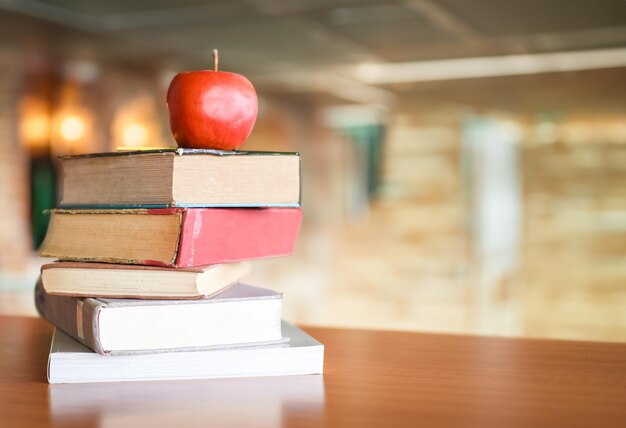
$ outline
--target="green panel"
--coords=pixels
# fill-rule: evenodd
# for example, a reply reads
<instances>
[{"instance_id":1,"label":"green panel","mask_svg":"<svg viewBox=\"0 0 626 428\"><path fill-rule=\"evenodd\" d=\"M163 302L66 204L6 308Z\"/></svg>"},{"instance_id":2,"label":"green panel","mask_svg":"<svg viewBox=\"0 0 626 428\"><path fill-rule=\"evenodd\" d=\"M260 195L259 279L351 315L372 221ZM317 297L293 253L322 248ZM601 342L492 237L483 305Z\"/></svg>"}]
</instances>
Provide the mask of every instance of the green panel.
<instances>
[{"instance_id":1,"label":"green panel","mask_svg":"<svg viewBox=\"0 0 626 428\"><path fill-rule=\"evenodd\" d=\"M385 129L383 125L375 124L356 126L341 129L341 131L349 137L365 151L367 160L367 184L368 194L372 195L378 190L381 180L381 172L383 151L384 133Z\"/></svg>"},{"instance_id":2,"label":"green panel","mask_svg":"<svg viewBox=\"0 0 626 428\"><path fill-rule=\"evenodd\" d=\"M35 250L39 247L43 240L47 230L49 219L49 215L44 211L54 208L56 200L56 176L54 167L51 160L47 157L32 158L31 165L31 212L33 243Z\"/></svg>"}]
</instances>

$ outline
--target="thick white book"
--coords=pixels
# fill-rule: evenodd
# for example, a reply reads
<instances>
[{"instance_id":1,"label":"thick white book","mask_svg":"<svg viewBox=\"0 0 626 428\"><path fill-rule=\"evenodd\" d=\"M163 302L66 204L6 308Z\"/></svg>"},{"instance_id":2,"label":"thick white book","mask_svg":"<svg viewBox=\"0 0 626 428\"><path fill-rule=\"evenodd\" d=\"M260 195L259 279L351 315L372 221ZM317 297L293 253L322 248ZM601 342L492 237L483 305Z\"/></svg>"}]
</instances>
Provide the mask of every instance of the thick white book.
<instances>
[{"instance_id":1,"label":"thick white book","mask_svg":"<svg viewBox=\"0 0 626 428\"><path fill-rule=\"evenodd\" d=\"M270 290L242 284L235 284L212 298L197 300L154 300L132 299L82 298L70 296L58 296L47 294L39 282L35 290L36 306L40 314L58 328L91 349L101 354L117 355L162 352L205 350L213 348L274 344L286 341L281 332L281 310L282 294Z\"/></svg>"},{"instance_id":2,"label":"thick white book","mask_svg":"<svg viewBox=\"0 0 626 428\"><path fill-rule=\"evenodd\" d=\"M296 326L283 321L282 326L283 335L289 338L289 342L283 344L185 352L169 352L133 355L102 355L92 351L60 330L55 329L48 361L48 380L50 384L65 383L81 383L194 379L319 374L323 373L324 346Z\"/></svg>"}]
</instances>

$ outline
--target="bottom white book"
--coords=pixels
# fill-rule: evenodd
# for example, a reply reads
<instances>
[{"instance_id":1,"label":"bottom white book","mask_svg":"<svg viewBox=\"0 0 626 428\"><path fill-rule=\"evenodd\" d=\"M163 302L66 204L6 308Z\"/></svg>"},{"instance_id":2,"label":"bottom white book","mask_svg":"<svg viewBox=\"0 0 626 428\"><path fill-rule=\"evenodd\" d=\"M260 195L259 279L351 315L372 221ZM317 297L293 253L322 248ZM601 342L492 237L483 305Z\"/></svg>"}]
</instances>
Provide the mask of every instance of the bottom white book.
<instances>
[{"instance_id":1,"label":"bottom white book","mask_svg":"<svg viewBox=\"0 0 626 428\"><path fill-rule=\"evenodd\" d=\"M50 384L65 383L74 383L195 379L292 375L319 374L323 373L324 346L296 326L283 321L282 328L283 335L290 338L289 343L275 345L242 347L204 351L170 352L136 355L106 356L95 353L61 331L55 328L48 363L48 380Z\"/></svg>"}]
</instances>

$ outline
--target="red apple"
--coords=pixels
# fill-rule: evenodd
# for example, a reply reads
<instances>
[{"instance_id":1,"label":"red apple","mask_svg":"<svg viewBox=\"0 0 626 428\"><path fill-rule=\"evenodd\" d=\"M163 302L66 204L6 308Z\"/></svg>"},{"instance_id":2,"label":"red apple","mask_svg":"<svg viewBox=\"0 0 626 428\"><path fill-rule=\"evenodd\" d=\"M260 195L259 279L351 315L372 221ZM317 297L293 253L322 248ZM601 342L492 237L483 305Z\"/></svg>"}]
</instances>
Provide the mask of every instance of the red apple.
<instances>
[{"instance_id":1,"label":"red apple","mask_svg":"<svg viewBox=\"0 0 626 428\"><path fill-rule=\"evenodd\" d=\"M258 101L255 89L247 77L234 73L217 71L217 57L214 51L215 70L194 71L177 74L170 84L167 95L167 102L169 113L171 130L179 146L184 148L205 149L234 150L241 146L248 137L254 125L258 109Z\"/></svg>"}]
</instances>

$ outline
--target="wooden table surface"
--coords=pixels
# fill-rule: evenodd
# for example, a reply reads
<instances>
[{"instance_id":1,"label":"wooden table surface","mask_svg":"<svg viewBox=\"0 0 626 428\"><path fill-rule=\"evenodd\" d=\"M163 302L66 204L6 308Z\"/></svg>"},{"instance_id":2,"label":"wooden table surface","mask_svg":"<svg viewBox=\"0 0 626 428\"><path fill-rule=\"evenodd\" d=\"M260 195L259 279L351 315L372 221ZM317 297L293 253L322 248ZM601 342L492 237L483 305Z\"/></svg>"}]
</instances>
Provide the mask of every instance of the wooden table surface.
<instances>
[{"instance_id":1,"label":"wooden table surface","mask_svg":"<svg viewBox=\"0 0 626 428\"><path fill-rule=\"evenodd\" d=\"M626 344L513 339L392 332L307 328L310 333L326 345L325 375L263 378L68 385L47 385L46 366L52 328L42 320L24 317L0 317L0 426L127 426L135 428L166 426L315 426L380 427L401 426L504 427L577 426L626 427Z\"/></svg>"}]
</instances>

